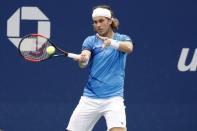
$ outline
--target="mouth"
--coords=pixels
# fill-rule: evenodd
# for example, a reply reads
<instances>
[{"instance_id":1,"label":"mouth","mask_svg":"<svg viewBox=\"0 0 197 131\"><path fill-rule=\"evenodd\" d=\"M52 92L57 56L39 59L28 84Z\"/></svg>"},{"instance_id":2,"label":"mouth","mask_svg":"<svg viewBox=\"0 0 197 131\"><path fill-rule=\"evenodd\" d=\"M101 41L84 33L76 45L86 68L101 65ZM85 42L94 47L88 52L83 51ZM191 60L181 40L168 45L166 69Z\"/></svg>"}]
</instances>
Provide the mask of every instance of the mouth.
<instances>
[{"instance_id":1,"label":"mouth","mask_svg":"<svg viewBox=\"0 0 197 131\"><path fill-rule=\"evenodd\" d=\"M96 31L100 32L103 32L103 29L99 29Z\"/></svg>"}]
</instances>

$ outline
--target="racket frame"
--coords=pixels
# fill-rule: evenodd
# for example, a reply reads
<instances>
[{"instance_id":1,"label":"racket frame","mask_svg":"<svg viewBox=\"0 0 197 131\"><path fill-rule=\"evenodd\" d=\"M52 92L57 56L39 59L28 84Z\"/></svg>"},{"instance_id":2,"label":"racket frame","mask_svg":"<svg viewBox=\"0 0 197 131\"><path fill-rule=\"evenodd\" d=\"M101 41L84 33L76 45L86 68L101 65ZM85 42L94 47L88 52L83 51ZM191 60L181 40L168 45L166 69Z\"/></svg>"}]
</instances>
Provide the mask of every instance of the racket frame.
<instances>
[{"instance_id":1,"label":"racket frame","mask_svg":"<svg viewBox=\"0 0 197 131\"><path fill-rule=\"evenodd\" d=\"M80 57L80 55L72 53L69 53L62 49L58 47L48 38L42 35L33 33L31 34L26 35L20 40L18 48L19 53L21 56L22 57L26 60L32 62L40 62L50 59L54 57L60 57L62 56L71 58L75 59L79 59ZM33 36L39 36L45 38L55 49L56 50L57 50L62 53L50 55L48 58L44 59L39 59L41 60L37 59L39 60L34 59L30 59L26 57L23 56L20 49L22 41L27 38L30 37Z\"/></svg>"}]
</instances>

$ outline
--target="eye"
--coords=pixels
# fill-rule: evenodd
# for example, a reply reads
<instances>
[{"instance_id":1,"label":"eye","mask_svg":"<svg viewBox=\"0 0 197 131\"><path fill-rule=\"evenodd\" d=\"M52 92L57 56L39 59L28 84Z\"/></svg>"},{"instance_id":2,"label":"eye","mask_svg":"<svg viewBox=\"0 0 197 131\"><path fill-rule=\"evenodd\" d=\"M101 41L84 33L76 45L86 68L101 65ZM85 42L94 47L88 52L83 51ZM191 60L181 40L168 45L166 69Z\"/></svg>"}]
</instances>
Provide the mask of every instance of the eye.
<instances>
[{"instance_id":1,"label":"eye","mask_svg":"<svg viewBox=\"0 0 197 131\"><path fill-rule=\"evenodd\" d=\"M97 21L93 21L93 24L97 24Z\"/></svg>"},{"instance_id":2,"label":"eye","mask_svg":"<svg viewBox=\"0 0 197 131\"><path fill-rule=\"evenodd\" d=\"M100 18L99 23L101 23L105 20L101 19Z\"/></svg>"}]
</instances>

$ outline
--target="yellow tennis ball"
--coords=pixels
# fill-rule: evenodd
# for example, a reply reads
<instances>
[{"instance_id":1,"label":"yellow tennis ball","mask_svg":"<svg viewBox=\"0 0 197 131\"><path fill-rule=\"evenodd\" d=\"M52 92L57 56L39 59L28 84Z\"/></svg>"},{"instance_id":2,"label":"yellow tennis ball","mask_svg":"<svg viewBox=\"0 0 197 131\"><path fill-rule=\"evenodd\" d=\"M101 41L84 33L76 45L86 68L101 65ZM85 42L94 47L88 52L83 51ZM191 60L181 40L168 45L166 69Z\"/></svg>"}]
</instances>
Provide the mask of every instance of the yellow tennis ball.
<instances>
[{"instance_id":1,"label":"yellow tennis ball","mask_svg":"<svg viewBox=\"0 0 197 131\"><path fill-rule=\"evenodd\" d=\"M54 46L50 46L46 48L46 50L47 54L51 55L55 53L55 47Z\"/></svg>"}]
</instances>

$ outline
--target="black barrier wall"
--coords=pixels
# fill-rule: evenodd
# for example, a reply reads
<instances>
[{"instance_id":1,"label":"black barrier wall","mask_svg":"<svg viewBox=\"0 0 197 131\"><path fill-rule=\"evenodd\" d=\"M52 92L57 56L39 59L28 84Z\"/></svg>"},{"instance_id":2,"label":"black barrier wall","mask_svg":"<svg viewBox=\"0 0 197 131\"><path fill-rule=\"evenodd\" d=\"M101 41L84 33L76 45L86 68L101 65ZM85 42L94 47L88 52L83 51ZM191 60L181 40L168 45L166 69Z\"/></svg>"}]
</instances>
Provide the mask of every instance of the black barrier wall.
<instances>
[{"instance_id":1,"label":"black barrier wall","mask_svg":"<svg viewBox=\"0 0 197 131\"><path fill-rule=\"evenodd\" d=\"M16 48L18 42L22 36L29 33L36 32L44 34L47 36L61 48L78 53L81 51L81 45L86 37L93 34L91 15L92 11L92 7L101 4L109 4L112 8L116 16L120 21L120 27L118 32L126 34L130 36L135 44L134 52L127 57L125 88L125 100L127 115L127 123L128 131L197 131L197 124L197 49L197 2L193 0L152 0L148 1L144 0L140 1L135 0L100 1L92 1L88 0L82 1L66 1L60 0L56 1L38 0L29 0L9 1L2 1L0 5L0 129L7 131L61 131L65 130L72 112L79 100L88 77L88 69L80 69L77 63L67 58L59 58L36 64L26 62L20 56ZM101 131L106 130L106 125L103 117L95 127L93 131Z\"/></svg>"}]
</instances>

